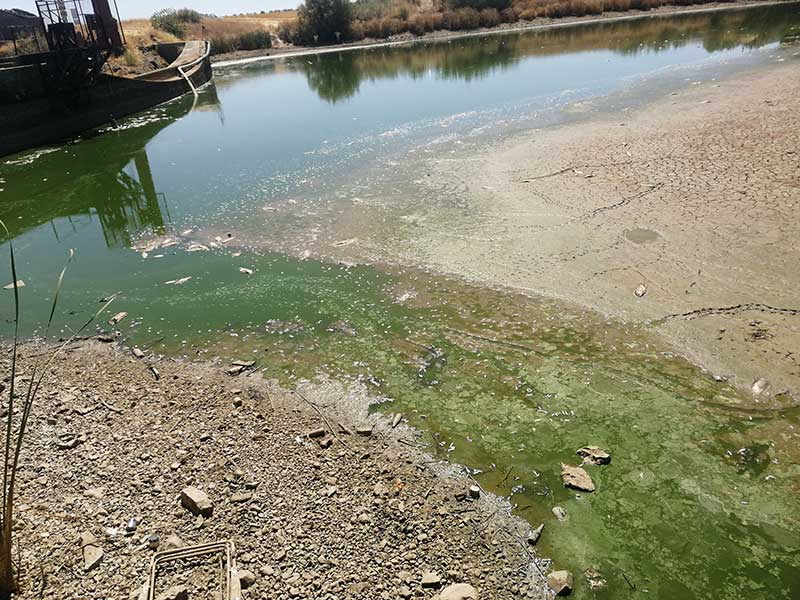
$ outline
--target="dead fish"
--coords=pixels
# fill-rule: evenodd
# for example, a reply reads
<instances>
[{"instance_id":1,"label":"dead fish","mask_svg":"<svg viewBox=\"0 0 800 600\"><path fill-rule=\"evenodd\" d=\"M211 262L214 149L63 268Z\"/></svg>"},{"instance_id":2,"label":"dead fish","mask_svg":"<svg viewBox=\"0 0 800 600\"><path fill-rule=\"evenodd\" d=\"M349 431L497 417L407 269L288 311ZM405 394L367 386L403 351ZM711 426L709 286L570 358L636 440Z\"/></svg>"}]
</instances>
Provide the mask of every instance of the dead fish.
<instances>
[{"instance_id":1,"label":"dead fish","mask_svg":"<svg viewBox=\"0 0 800 600\"><path fill-rule=\"evenodd\" d=\"M240 273L248 275L252 275L253 274L253 270L244 267L240 267L239 270Z\"/></svg>"},{"instance_id":2,"label":"dead fish","mask_svg":"<svg viewBox=\"0 0 800 600\"><path fill-rule=\"evenodd\" d=\"M642 283L638 285L634 292L635 295L640 298L646 295L647 291L647 289L646 285Z\"/></svg>"},{"instance_id":3,"label":"dead fish","mask_svg":"<svg viewBox=\"0 0 800 600\"><path fill-rule=\"evenodd\" d=\"M210 249L206 246L202 244L194 243L189 246L187 250L188 252L207 251Z\"/></svg>"},{"instance_id":4,"label":"dead fish","mask_svg":"<svg viewBox=\"0 0 800 600\"><path fill-rule=\"evenodd\" d=\"M22 280L17 280L16 282L16 287L18 288L25 287L25 282ZM8 290L16 288L15 287L15 283L13 282L12 282L4 286L4 289Z\"/></svg>"},{"instance_id":5,"label":"dead fish","mask_svg":"<svg viewBox=\"0 0 800 600\"><path fill-rule=\"evenodd\" d=\"M170 280L165 282L166 285L172 284L177 285L181 285L187 282L193 278L190 276L186 276L188 277L184 277L174 280Z\"/></svg>"}]
</instances>

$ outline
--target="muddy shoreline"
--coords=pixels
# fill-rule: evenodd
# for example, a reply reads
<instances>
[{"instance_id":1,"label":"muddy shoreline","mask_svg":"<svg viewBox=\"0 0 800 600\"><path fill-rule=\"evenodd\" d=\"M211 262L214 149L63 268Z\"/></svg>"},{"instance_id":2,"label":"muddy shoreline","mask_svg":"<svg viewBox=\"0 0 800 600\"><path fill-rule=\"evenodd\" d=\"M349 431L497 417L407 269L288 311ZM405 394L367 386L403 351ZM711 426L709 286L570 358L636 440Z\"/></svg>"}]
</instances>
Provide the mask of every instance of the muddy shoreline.
<instances>
[{"instance_id":1,"label":"muddy shoreline","mask_svg":"<svg viewBox=\"0 0 800 600\"><path fill-rule=\"evenodd\" d=\"M218 67L224 67L258 61L299 56L403 45L435 41L444 41L462 38L534 30L542 30L583 25L594 23L620 21L662 16L670 16L742 9L754 6L767 6L787 3L793 0L764 1L754 0L733 0L729 2L716 2L693 6L665 6L647 11L606 12L600 15L554 19L540 19L502 24L493 28L484 28L467 32L436 31L420 36L405 34L384 40L365 40L361 42L333 46L303 47L290 46L263 50L241 51L216 55L212 57L212 64Z\"/></svg>"},{"instance_id":2,"label":"muddy shoreline","mask_svg":"<svg viewBox=\"0 0 800 600\"><path fill-rule=\"evenodd\" d=\"M488 150L489 161L472 155L433 164L435 183L465 189L475 218L457 223L458 236L450 235L452 224L426 222L407 259L420 260L433 270L545 296L567 299L623 321L636 322L658 332L690 359L749 392L756 381L765 377L771 388L764 395L800 396L800 360L793 351L800 343L800 298L797 293L799 259L791 241L798 234L796 219L800 170L792 133L799 125L798 53L778 64L725 79L693 85L631 112L625 111L570 125L518 134Z\"/></svg>"},{"instance_id":3,"label":"muddy shoreline","mask_svg":"<svg viewBox=\"0 0 800 600\"><path fill-rule=\"evenodd\" d=\"M145 353L139 360L124 348L89 340L71 345L54 363L39 398L23 454L17 501L18 541L22 562L20 598L83 599L102 592L115 600L138 596L153 553L177 545L234 540L239 568L255 574L255 582L245 591L244 598L266 598L289 592L292 597L336 598L433 597L451 584L466 583L477 589L481 598L550 598L542 575L550 561L536 558L526 539L531 527L511 514L508 502L481 491L479 500L470 499L468 489L476 483L460 468L428 455L417 433L400 420L394 428L392 415L368 414L368 395L325 380L302 383L291 392L262 377L258 365L231 376L229 364L166 359ZM205 491L214 505L212 516L201 519L180 505L179 494L190 485ZM54 347L30 343L22 346L21 384L36 355L47 355ZM98 564L87 568L79 540L89 532L103 555ZM422 584L423 577L432 573L437 582ZM8 346L4 347L3 367L8 368Z\"/></svg>"}]
</instances>

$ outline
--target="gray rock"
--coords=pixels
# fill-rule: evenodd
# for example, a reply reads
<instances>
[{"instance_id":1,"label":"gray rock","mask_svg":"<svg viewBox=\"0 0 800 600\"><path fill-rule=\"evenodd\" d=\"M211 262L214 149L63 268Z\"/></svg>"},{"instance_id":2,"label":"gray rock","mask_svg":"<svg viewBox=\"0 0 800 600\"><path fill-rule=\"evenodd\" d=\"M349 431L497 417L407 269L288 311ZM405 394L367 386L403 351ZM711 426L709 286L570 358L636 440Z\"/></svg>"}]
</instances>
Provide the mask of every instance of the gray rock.
<instances>
[{"instance_id":1,"label":"gray rock","mask_svg":"<svg viewBox=\"0 0 800 600\"><path fill-rule=\"evenodd\" d=\"M89 571L99 565L105 552L99 546L87 546L83 549L84 569L85 571Z\"/></svg>"},{"instance_id":2,"label":"gray rock","mask_svg":"<svg viewBox=\"0 0 800 600\"><path fill-rule=\"evenodd\" d=\"M438 588L441 584L441 577L437 574L433 572L427 572L423 574L421 581L421 587L429 589L434 588Z\"/></svg>"},{"instance_id":3,"label":"gray rock","mask_svg":"<svg viewBox=\"0 0 800 600\"><path fill-rule=\"evenodd\" d=\"M81 541L84 565L84 570L88 572L98 566L102 560L104 552L96 538L90 532L84 532L81 536Z\"/></svg>"},{"instance_id":4,"label":"gray rock","mask_svg":"<svg viewBox=\"0 0 800 600\"><path fill-rule=\"evenodd\" d=\"M591 478L583 468L562 463L561 466L561 475L565 487L587 492L593 492L596 488Z\"/></svg>"},{"instance_id":5,"label":"gray rock","mask_svg":"<svg viewBox=\"0 0 800 600\"><path fill-rule=\"evenodd\" d=\"M564 570L551 572L547 577L547 581L550 588L554 591L557 596L567 596L572 592L573 586L573 576L571 572Z\"/></svg>"},{"instance_id":6,"label":"gray rock","mask_svg":"<svg viewBox=\"0 0 800 600\"><path fill-rule=\"evenodd\" d=\"M440 600L479 600L478 592L472 585L462 583L446 586L438 596Z\"/></svg>"},{"instance_id":7,"label":"gray rock","mask_svg":"<svg viewBox=\"0 0 800 600\"><path fill-rule=\"evenodd\" d=\"M182 585L177 585L179 586L174 586L163 592L156 597L156 600L188 600L189 596L188 591L186 587Z\"/></svg>"},{"instance_id":8,"label":"gray rock","mask_svg":"<svg viewBox=\"0 0 800 600\"><path fill-rule=\"evenodd\" d=\"M611 463L611 457L609 453L596 446L585 446L576 451L576 454L582 458L585 463L589 463L595 465L605 465Z\"/></svg>"},{"instance_id":9,"label":"gray rock","mask_svg":"<svg viewBox=\"0 0 800 600\"><path fill-rule=\"evenodd\" d=\"M481 490L479 486L475 485L474 485L469 488L468 492L470 497L474 499L476 499L480 498Z\"/></svg>"},{"instance_id":10,"label":"gray rock","mask_svg":"<svg viewBox=\"0 0 800 600\"><path fill-rule=\"evenodd\" d=\"M244 503L250 501L253 497L253 492L236 492L230 498L231 503Z\"/></svg>"},{"instance_id":11,"label":"gray rock","mask_svg":"<svg viewBox=\"0 0 800 600\"><path fill-rule=\"evenodd\" d=\"M168 549L176 549L181 548L185 546L185 544L181 538L174 534L167 537L165 544Z\"/></svg>"},{"instance_id":12,"label":"gray rock","mask_svg":"<svg viewBox=\"0 0 800 600\"><path fill-rule=\"evenodd\" d=\"M243 569L238 571L238 575L242 588L245 589L249 587L255 583L256 579L255 574L248 570Z\"/></svg>"},{"instance_id":13,"label":"gray rock","mask_svg":"<svg viewBox=\"0 0 800 600\"><path fill-rule=\"evenodd\" d=\"M213 513L213 504L207 494L201 490L192 486L190 486L181 491L181 504L189 511L196 515L201 515L204 517L210 517Z\"/></svg>"}]
</instances>

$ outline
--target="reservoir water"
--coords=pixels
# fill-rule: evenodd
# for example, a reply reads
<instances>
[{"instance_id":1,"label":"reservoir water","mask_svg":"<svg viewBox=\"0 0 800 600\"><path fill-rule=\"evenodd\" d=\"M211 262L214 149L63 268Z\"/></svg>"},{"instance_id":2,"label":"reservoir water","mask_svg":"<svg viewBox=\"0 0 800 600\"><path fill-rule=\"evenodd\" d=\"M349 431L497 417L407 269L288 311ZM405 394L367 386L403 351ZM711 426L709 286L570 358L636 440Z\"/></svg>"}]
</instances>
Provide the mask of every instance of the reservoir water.
<instances>
[{"instance_id":1,"label":"reservoir water","mask_svg":"<svg viewBox=\"0 0 800 600\"><path fill-rule=\"evenodd\" d=\"M797 48L781 42L800 33L800 3L622 21L246 63L220 68L197 100L186 97L74 140L0 160L0 217L11 232L23 287L23 333L39 333L57 276L70 248L75 249L56 319L63 336L97 309L99 299L117 294L112 309L130 314L118 327L126 344L190 358L251 358L265 374L289 386L324 375L369 390L379 410L403 412L433 452L470 468L483 486L507 498L532 525L547 524L538 551L576 574L577 598L800 598L800 529L797 431L800 413L786 398L756 410L738 391L692 364L649 332L572 305L479 286L393 261L393 250L409 233L404 213L466 209L456 189L417 195L413 182L425 176L421 160L480 145L515 131L589 118L597 112L635 106L672 90L785 60L797 60ZM577 494L561 486L560 462L577 463L575 451L586 444L604 447L614 455L610 466L588 468L599 489L592 494ZM2 335L12 332L11 291L1 292ZM631 231L636 243L647 243L656 232ZM554 505L567 510L563 523L552 516Z\"/></svg>"}]
</instances>

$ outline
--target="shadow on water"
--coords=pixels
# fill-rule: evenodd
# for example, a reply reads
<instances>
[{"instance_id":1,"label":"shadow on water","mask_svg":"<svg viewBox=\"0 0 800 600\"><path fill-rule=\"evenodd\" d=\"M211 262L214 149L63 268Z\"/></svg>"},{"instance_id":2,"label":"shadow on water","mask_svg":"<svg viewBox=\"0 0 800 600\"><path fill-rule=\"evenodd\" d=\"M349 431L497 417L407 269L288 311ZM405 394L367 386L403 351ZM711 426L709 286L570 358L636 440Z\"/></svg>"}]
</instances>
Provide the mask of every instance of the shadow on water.
<instances>
[{"instance_id":1,"label":"shadow on water","mask_svg":"<svg viewBox=\"0 0 800 600\"><path fill-rule=\"evenodd\" d=\"M659 17L558 28L533 32L515 32L482 37L472 37L408 46L367 49L362 51L324 54L291 59L289 68L301 70L307 78L309 86L323 99L330 102L340 101L356 95L364 81L405 76L418 79L433 70L438 77L470 80L489 76L496 71L510 68L523 58L605 50L627 55L663 51L698 43L709 53L741 47L752 49L779 42L796 33L798 5L761 7L757 10L742 10Z\"/></svg>"},{"instance_id":2,"label":"shadow on water","mask_svg":"<svg viewBox=\"0 0 800 600\"><path fill-rule=\"evenodd\" d=\"M0 201L0 218L7 224L13 238L48 222L55 237L59 237L58 228L65 225L74 229L73 219L96 215L108 247L129 248L135 236L145 232L164 234L171 219L166 195L157 191L146 146L161 131L192 110L194 98L182 97L152 111L124 122L119 128L111 127L93 131L59 148L48 148L5 163L8 178L13 178L13 197ZM203 89L194 110L222 110L213 84ZM64 168L63 153L74 155L68 170ZM42 202L43 198L53 198L53 190L59 190L57 202ZM32 159L37 163L35 170L28 167ZM22 214L26 215L24 220L15 217Z\"/></svg>"}]
</instances>

